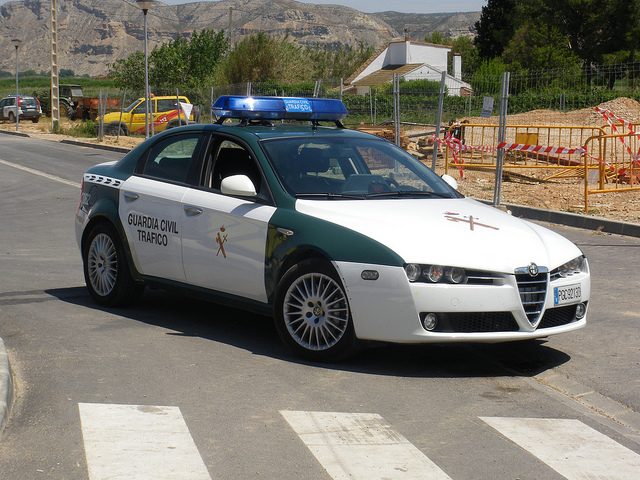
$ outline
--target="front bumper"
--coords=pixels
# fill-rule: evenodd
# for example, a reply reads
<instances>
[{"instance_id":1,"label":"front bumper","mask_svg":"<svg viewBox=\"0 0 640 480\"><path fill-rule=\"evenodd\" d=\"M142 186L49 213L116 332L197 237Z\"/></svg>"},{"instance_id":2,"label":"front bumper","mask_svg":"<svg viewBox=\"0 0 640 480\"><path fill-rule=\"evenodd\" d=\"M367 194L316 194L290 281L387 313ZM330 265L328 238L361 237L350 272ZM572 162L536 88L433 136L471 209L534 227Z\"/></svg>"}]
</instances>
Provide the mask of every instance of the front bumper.
<instances>
[{"instance_id":1,"label":"front bumper","mask_svg":"<svg viewBox=\"0 0 640 480\"><path fill-rule=\"evenodd\" d=\"M335 266L340 274L348 295L356 334L359 339L404 343L455 342L498 342L538 338L578 329L586 326L586 314L580 319L576 318L575 312L577 303L588 305L590 282L588 273L547 282L547 292L543 302L540 315L530 318L525 311L515 275L502 275L492 284L485 285L467 284L454 285L443 284L409 283L403 268L336 261ZM578 284L581 290L581 298L572 303L558 306L554 305L554 287ZM421 317L428 313L435 313L439 319L439 326L433 331L428 331L422 326ZM362 279L362 270L375 270L380 274L376 281Z\"/></svg>"}]
</instances>

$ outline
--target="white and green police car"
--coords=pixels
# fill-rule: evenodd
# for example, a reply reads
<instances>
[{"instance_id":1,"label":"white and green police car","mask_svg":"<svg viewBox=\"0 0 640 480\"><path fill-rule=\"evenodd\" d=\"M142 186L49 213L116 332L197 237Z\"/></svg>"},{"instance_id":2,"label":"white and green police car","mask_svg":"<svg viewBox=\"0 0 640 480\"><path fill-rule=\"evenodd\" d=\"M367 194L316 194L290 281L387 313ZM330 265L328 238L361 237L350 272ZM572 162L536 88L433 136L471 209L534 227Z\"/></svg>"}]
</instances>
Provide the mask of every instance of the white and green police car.
<instances>
[{"instance_id":1,"label":"white and green police car","mask_svg":"<svg viewBox=\"0 0 640 480\"><path fill-rule=\"evenodd\" d=\"M217 302L273 316L281 339L300 356L317 361L331 361L346 357L367 341L406 343L449 342L494 342L533 339L584 327L590 290L589 264L578 247L554 232L462 196L451 185L402 149L380 138L341 127L347 112L340 100L225 96L214 102L217 124L184 126L150 138L119 161L95 166L84 175L76 228L88 291L100 305L117 306L134 301L146 285L192 292ZM288 119L305 120L303 124L282 123ZM320 121L335 122L335 126L319 126Z\"/></svg>"}]
</instances>

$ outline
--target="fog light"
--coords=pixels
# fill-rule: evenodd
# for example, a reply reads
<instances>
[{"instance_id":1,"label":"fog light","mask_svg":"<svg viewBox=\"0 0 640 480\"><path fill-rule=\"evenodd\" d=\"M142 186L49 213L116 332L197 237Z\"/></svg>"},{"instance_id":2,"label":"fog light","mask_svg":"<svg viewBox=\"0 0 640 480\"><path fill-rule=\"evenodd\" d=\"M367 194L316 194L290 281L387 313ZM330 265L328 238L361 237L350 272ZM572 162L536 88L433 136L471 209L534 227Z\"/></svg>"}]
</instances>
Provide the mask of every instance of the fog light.
<instances>
[{"instance_id":1,"label":"fog light","mask_svg":"<svg viewBox=\"0 0 640 480\"><path fill-rule=\"evenodd\" d=\"M432 331L436 328L438 319L436 314L432 313L427 313L424 317L422 321L423 328L428 331Z\"/></svg>"},{"instance_id":2,"label":"fog light","mask_svg":"<svg viewBox=\"0 0 640 480\"><path fill-rule=\"evenodd\" d=\"M578 303L576 307L576 319L580 320L581 319L585 316L587 308L585 303Z\"/></svg>"}]
</instances>

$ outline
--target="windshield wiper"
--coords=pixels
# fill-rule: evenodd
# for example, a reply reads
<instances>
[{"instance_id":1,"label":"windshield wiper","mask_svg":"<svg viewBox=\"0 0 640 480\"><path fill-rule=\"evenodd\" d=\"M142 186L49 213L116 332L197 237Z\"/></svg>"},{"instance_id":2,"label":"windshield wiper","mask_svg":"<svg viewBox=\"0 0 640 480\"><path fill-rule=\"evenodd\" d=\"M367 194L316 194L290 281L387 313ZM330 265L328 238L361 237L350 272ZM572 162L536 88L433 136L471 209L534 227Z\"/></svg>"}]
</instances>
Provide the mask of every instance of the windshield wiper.
<instances>
[{"instance_id":1,"label":"windshield wiper","mask_svg":"<svg viewBox=\"0 0 640 480\"><path fill-rule=\"evenodd\" d=\"M352 199L361 200L366 198L366 195L345 194L331 193L296 193L295 196L297 198L314 198L337 199Z\"/></svg>"},{"instance_id":2,"label":"windshield wiper","mask_svg":"<svg viewBox=\"0 0 640 480\"><path fill-rule=\"evenodd\" d=\"M433 192L423 191L418 191L396 190L398 191L380 192L370 193L366 195L366 198L393 197L414 197L418 196L425 197L429 197L436 196L442 198L453 198L452 194L446 193Z\"/></svg>"}]
</instances>

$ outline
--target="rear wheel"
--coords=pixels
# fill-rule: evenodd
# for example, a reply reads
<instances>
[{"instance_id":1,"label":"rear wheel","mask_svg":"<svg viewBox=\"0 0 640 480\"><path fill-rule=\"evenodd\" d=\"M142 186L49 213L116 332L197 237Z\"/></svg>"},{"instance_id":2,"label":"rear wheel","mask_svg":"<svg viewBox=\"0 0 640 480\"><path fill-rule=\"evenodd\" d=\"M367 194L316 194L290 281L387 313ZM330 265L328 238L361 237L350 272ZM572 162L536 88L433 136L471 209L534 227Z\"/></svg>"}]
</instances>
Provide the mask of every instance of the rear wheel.
<instances>
[{"instance_id":1,"label":"rear wheel","mask_svg":"<svg viewBox=\"0 0 640 480\"><path fill-rule=\"evenodd\" d=\"M127 128L123 125L117 122L112 122L114 123L109 123L105 128L105 133L108 135L114 136L118 135L118 133L123 136L127 136L128 132Z\"/></svg>"},{"instance_id":2,"label":"rear wheel","mask_svg":"<svg viewBox=\"0 0 640 480\"><path fill-rule=\"evenodd\" d=\"M129 304L138 299L144 289L143 285L135 282L131 275L127 262L122 244L116 230L110 224L102 223L92 229L87 239L83 252L84 274L86 283L90 294L98 304L106 306L120 306Z\"/></svg>"},{"instance_id":3,"label":"rear wheel","mask_svg":"<svg viewBox=\"0 0 640 480\"><path fill-rule=\"evenodd\" d=\"M187 125L187 121L182 119L180 120L175 120L168 123L167 128L168 129L174 128L178 127L182 125Z\"/></svg>"},{"instance_id":4,"label":"rear wheel","mask_svg":"<svg viewBox=\"0 0 640 480\"><path fill-rule=\"evenodd\" d=\"M59 113L61 118L64 117L71 117L73 114L73 109L70 105L70 104L65 101L60 101L59 104Z\"/></svg>"},{"instance_id":5,"label":"rear wheel","mask_svg":"<svg viewBox=\"0 0 640 480\"><path fill-rule=\"evenodd\" d=\"M16 117L14 112L9 112L8 117L8 118L11 123L15 123L16 121Z\"/></svg>"},{"instance_id":6,"label":"rear wheel","mask_svg":"<svg viewBox=\"0 0 640 480\"><path fill-rule=\"evenodd\" d=\"M294 266L286 272L279 284L275 299L275 324L280 337L298 356L314 361L331 362L341 360L355 353L355 335L347 295L333 267L327 262L315 260L308 260Z\"/></svg>"}]
</instances>

